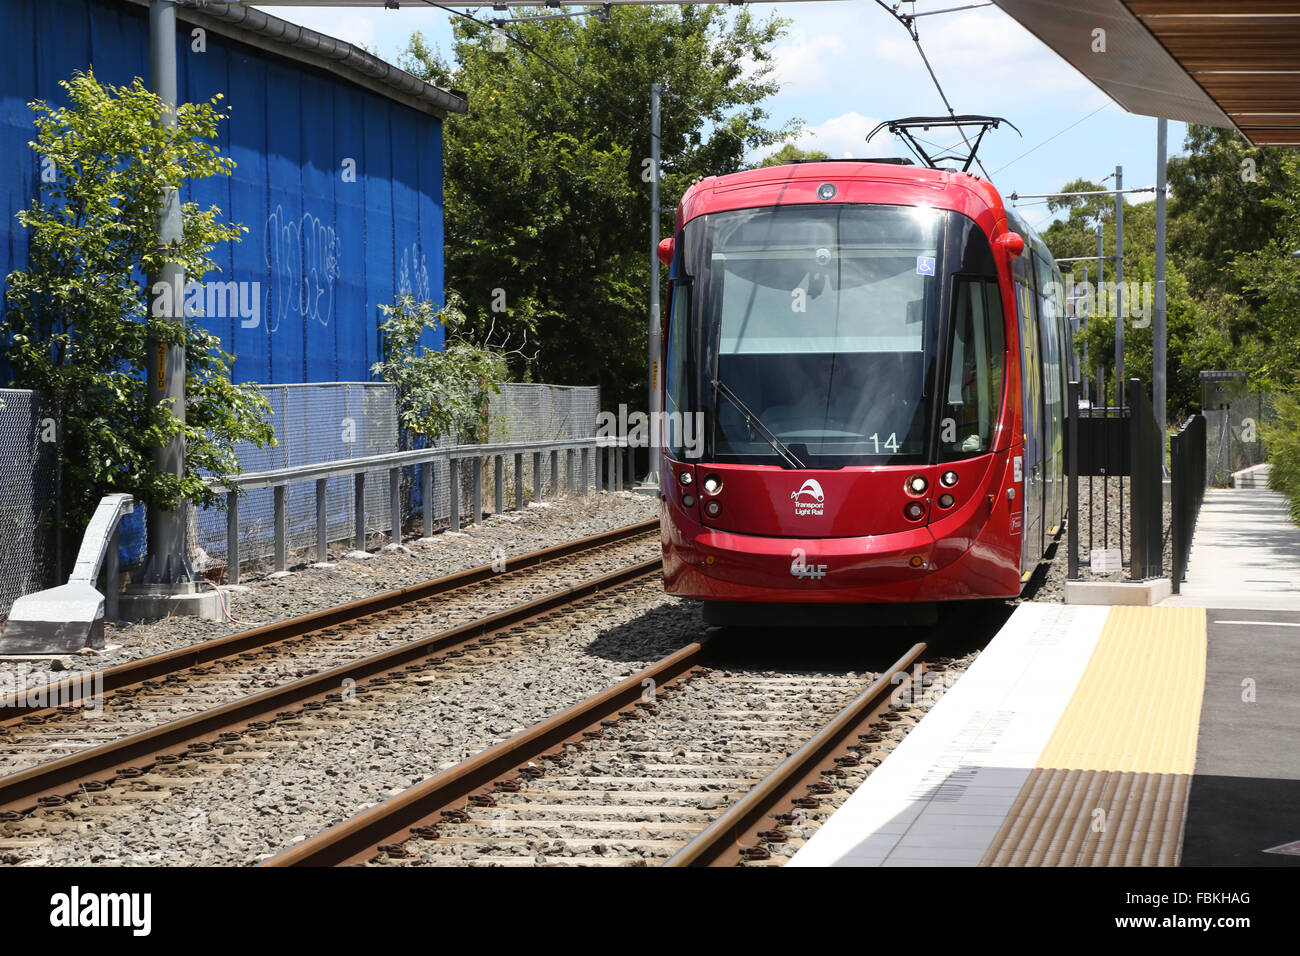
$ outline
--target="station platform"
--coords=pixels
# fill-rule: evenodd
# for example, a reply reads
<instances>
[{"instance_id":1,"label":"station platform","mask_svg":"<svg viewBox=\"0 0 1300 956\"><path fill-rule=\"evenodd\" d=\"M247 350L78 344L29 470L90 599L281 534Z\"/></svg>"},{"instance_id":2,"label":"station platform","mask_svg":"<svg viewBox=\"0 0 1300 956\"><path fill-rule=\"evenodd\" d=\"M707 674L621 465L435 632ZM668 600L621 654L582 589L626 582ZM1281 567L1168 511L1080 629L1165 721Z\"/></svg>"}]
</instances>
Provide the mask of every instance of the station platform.
<instances>
[{"instance_id":1,"label":"station platform","mask_svg":"<svg viewBox=\"0 0 1300 956\"><path fill-rule=\"evenodd\" d=\"M1300 697L1300 530L1290 523L1282 497L1259 489L1209 493L1199 521L1183 595L1154 607L1108 607L1023 603L961 679L936 702L922 721L790 860L793 866L1133 866L1300 865Z\"/></svg>"},{"instance_id":2,"label":"station platform","mask_svg":"<svg viewBox=\"0 0 1300 956\"><path fill-rule=\"evenodd\" d=\"M1282 494L1262 488L1208 489L1197 522L1186 576L1179 593L1164 600L1161 606L1242 607L1300 611L1300 529L1290 521L1287 499Z\"/></svg>"}]
</instances>

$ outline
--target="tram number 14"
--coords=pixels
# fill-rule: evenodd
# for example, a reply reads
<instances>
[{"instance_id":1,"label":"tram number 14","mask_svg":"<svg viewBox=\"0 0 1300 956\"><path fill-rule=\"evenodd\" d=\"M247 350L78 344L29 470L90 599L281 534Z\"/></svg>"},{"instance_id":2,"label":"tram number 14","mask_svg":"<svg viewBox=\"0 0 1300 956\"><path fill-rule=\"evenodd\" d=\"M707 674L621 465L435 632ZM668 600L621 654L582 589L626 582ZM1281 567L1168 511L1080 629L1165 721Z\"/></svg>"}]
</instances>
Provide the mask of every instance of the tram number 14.
<instances>
[{"instance_id":1,"label":"tram number 14","mask_svg":"<svg viewBox=\"0 0 1300 956\"><path fill-rule=\"evenodd\" d=\"M827 572L827 564L809 564L806 560L806 552L800 548L796 548L791 551L793 560L790 569L791 575L796 578L817 580L825 577Z\"/></svg>"},{"instance_id":2,"label":"tram number 14","mask_svg":"<svg viewBox=\"0 0 1300 956\"><path fill-rule=\"evenodd\" d=\"M883 447L888 451L894 453L898 452L899 446L896 437L896 433L890 433L888 437L883 443ZM882 446L877 433L874 433L867 439L873 442L874 448L874 452L878 454Z\"/></svg>"}]
</instances>

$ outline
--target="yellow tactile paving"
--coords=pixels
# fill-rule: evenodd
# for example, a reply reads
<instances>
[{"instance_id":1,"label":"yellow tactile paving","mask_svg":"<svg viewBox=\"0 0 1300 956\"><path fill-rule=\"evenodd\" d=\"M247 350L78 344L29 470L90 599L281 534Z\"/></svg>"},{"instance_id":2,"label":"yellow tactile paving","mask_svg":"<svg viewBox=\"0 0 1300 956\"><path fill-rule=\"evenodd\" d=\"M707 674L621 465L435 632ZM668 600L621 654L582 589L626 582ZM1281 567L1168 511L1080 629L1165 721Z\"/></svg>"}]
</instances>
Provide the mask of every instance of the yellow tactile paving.
<instances>
[{"instance_id":1,"label":"yellow tactile paving","mask_svg":"<svg viewBox=\"0 0 1300 956\"><path fill-rule=\"evenodd\" d=\"M1043 768L1127 771L1153 773L1191 773L1194 768L1196 740L1205 670L1206 626L1203 608L1115 607L1111 611L1088 666L1036 766Z\"/></svg>"},{"instance_id":2,"label":"yellow tactile paving","mask_svg":"<svg viewBox=\"0 0 1300 956\"><path fill-rule=\"evenodd\" d=\"M1206 627L1204 609L1169 607L1112 607L1092 656L1070 700L1006 821L982 859L982 865L1177 865L1191 775L1193 771L1205 671Z\"/></svg>"}]
</instances>

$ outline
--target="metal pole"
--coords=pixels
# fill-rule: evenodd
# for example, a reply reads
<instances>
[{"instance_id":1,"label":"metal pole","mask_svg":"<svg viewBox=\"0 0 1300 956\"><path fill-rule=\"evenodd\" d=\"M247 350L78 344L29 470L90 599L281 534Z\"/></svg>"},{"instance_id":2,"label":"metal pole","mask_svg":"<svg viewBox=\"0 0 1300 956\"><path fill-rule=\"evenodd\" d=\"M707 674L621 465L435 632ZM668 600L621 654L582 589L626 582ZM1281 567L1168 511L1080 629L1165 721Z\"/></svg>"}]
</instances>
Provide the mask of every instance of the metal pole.
<instances>
[{"instance_id":1,"label":"metal pole","mask_svg":"<svg viewBox=\"0 0 1300 956\"><path fill-rule=\"evenodd\" d=\"M227 494L227 582L232 585L239 583L240 560L239 553L239 496L237 491L232 489Z\"/></svg>"},{"instance_id":2,"label":"metal pole","mask_svg":"<svg viewBox=\"0 0 1300 956\"><path fill-rule=\"evenodd\" d=\"M401 544L402 522L401 487L400 488L401 473L400 468L390 468L389 473L390 538L390 544L397 545Z\"/></svg>"},{"instance_id":3,"label":"metal pole","mask_svg":"<svg viewBox=\"0 0 1300 956\"><path fill-rule=\"evenodd\" d=\"M648 406L652 430L658 420L659 367L661 346L661 330L658 245L660 240L659 180L660 174L660 83L653 83L651 87L651 168L650 263L651 274L649 312L650 316L648 343L649 372L649 396ZM656 435L652 434L646 485L658 485L657 457L655 453Z\"/></svg>"},{"instance_id":4,"label":"metal pole","mask_svg":"<svg viewBox=\"0 0 1300 956\"><path fill-rule=\"evenodd\" d=\"M1082 380L1082 393L1085 397L1089 396L1088 372L1089 366L1088 343L1086 335L1086 317L1081 316L1079 320L1079 330L1083 339L1082 348L1082 360L1080 364L1079 375ZM1084 280L1085 288L1090 290L1088 266L1084 266ZM1077 313L1077 298L1076 300L1076 315ZM1095 307L1095 296L1094 298L1094 309Z\"/></svg>"},{"instance_id":5,"label":"metal pole","mask_svg":"<svg viewBox=\"0 0 1300 956\"><path fill-rule=\"evenodd\" d=\"M284 572L287 568L287 521L286 484L277 484L273 488L274 557L275 571Z\"/></svg>"},{"instance_id":6,"label":"metal pole","mask_svg":"<svg viewBox=\"0 0 1300 956\"><path fill-rule=\"evenodd\" d=\"M472 460L472 516L469 523L475 526L483 520L483 484L484 470L482 457L476 455Z\"/></svg>"},{"instance_id":7,"label":"metal pole","mask_svg":"<svg viewBox=\"0 0 1300 956\"><path fill-rule=\"evenodd\" d=\"M1166 208L1167 120L1159 117L1157 129L1157 157L1154 314L1153 319L1153 398L1156 421L1160 431L1163 462L1164 437L1167 424L1167 390L1166 367L1167 334L1166 319Z\"/></svg>"},{"instance_id":8,"label":"metal pole","mask_svg":"<svg viewBox=\"0 0 1300 956\"><path fill-rule=\"evenodd\" d=\"M1124 201L1122 195L1115 195L1115 257L1116 261L1115 332L1115 359L1117 388L1122 390L1124 381L1124 308L1123 283L1123 209ZM1116 189L1122 188L1122 166L1117 166L1115 171ZM1120 395L1117 391L1117 402Z\"/></svg>"},{"instance_id":9,"label":"metal pole","mask_svg":"<svg viewBox=\"0 0 1300 956\"><path fill-rule=\"evenodd\" d=\"M449 456L449 527L452 532L458 532L460 528L460 475L459 460Z\"/></svg>"},{"instance_id":10,"label":"metal pole","mask_svg":"<svg viewBox=\"0 0 1300 956\"><path fill-rule=\"evenodd\" d=\"M316 523L317 541L317 562L322 563L328 563L328 511L327 507L328 499L328 479L321 478L316 480L315 489Z\"/></svg>"},{"instance_id":11,"label":"metal pole","mask_svg":"<svg viewBox=\"0 0 1300 956\"><path fill-rule=\"evenodd\" d=\"M365 551L366 543L365 472L357 472L354 477L354 549L358 551Z\"/></svg>"},{"instance_id":12,"label":"metal pole","mask_svg":"<svg viewBox=\"0 0 1300 956\"><path fill-rule=\"evenodd\" d=\"M421 465L423 510L424 514L424 537L433 537L435 514L433 495L433 472L434 464L431 460Z\"/></svg>"},{"instance_id":13,"label":"metal pole","mask_svg":"<svg viewBox=\"0 0 1300 956\"><path fill-rule=\"evenodd\" d=\"M1067 579L1076 581L1079 577L1078 551L1079 533L1078 477L1079 469L1078 446L1079 384L1076 380L1067 383L1067 442L1068 456L1067 490L1069 506L1067 544Z\"/></svg>"},{"instance_id":14,"label":"metal pole","mask_svg":"<svg viewBox=\"0 0 1300 956\"><path fill-rule=\"evenodd\" d=\"M186 543L186 501L167 511L151 502L147 509L147 555L142 582L147 585L185 585L178 590L189 590L194 580ZM170 0L151 0L149 14L152 87L164 106L162 117L164 129L173 130L176 125L177 85L176 40L176 4ZM185 351L183 345L169 344L150 335L147 345L147 394L150 407L164 405L175 418L185 421ZM151 314L168 323L184 322L185 272L177 262L164 261L157 275L148 276ZM178 245L182 239L182 215L178 190L170 185L162 190L158 234L159 247ZM160 473L180 477L185 471L185 447L179 435L164 446L153 449L154 464Z\"/></svg>"}]
</instances>

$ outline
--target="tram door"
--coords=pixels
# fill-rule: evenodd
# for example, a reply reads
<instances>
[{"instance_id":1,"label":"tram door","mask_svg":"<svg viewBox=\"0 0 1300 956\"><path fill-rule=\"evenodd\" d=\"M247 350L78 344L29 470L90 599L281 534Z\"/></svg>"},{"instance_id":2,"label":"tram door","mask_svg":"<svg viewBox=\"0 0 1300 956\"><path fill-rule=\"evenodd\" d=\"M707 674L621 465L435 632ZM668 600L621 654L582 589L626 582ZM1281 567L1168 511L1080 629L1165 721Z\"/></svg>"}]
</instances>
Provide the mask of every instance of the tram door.
<instances>
[{"instance_id":1,"label":"tram door","mask_svg":"<svg viewBox=\"0 0 1300 956\"><path fill-rule=\"evenodd\" d=\"M1031 252L1027 250L1015 260L1014 268L1019 325L1024 433L1023 476L1023 517L1021 566L1022 578L1036 566L1043 552L1044 472L1043 385L1037 298Z\"/></svg>"},{"instance_id":2,"label":"tram door","mask_svg":"<svg viewBox=\"0 0 1300 956\"><path fill-rule=\"evenodd\" d=\"M1038 287L1040 350L1042 369L1042 400L1043 442L1042 471L1044 482L1044 511L1043 532L1045 537L1040 554L1046 547L1046 538L1059 531L1064 499L1063 471L1065 426L1062 363L1062 345L1060 332L1063 303L1060 285L1054 281L1053 268L1035 251L1033 258Z\"/></svg>"}]
</instances>

